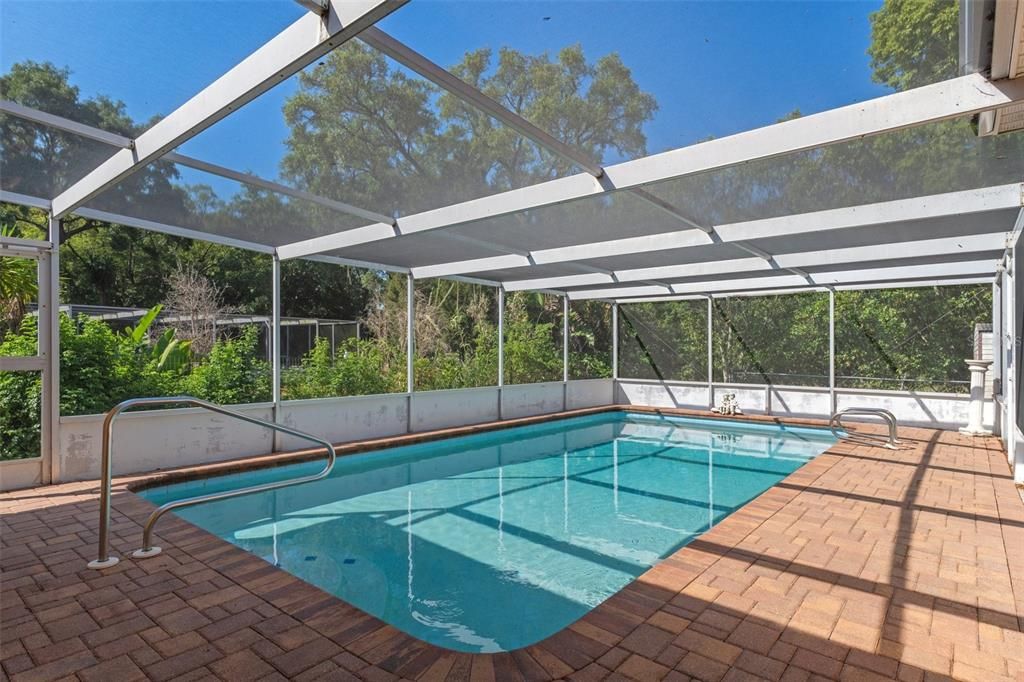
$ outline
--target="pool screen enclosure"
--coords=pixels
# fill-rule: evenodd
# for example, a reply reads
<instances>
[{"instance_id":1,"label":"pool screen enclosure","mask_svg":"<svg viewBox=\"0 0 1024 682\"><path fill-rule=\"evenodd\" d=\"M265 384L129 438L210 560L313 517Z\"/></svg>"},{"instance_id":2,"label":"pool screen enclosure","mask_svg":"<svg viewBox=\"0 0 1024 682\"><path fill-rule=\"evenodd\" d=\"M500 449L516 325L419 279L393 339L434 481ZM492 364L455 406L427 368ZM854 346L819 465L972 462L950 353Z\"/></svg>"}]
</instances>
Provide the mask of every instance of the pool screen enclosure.
<instances>
[{"instance_id":1,"label":"pool screen enclosure","mask_svg":"<svg viewBox=\"0 0 1024 682\"><path fill-rule=\"evenodd\" d=\"M450 278L495 288L502 300L507 292L533 291L577 301L595 300L623 306L625 326L615 317L614 339L630 347L627 363L660 349L635 347L644 304L704 305L723 297L807 291L822 296L849 289L992 283L998 271L1013 269L1017 358L1020 352L1021 248L1010 250L1022 213L1024 157L1000 152L1002 142L1024 135L1008 126L1024 103L1024 77L982 66L958 76L655 154L624 152L609 163L540 120L521 114L431 58L431 45L411 45L387 33L388 21L404 11L405 0L303 2L299 18L173 111L131 138L4 98L0 110L13 137L58 133L68 139L59 167L32 176L3 173L0 199L47 212L51 216L49 240L40 243L56 261L61 221L76 216L232 246L274 256L273 343L279 345L281 262L308 259L390 272L408 278L408 349L414 349L415 285L419 279ZM233 119L259 113L248 104L281 83L322 84L322 61L336 56L381 65L421 90L427 100L458 108L469 120L498 129L547 170L546 178L487 184L452 162L430 177L382 175L370 189L359 185L360 174L341 160L278 178L266 178L186 153L183 147L209 130L229 130ZM243 216L211 213L207 205L151 202L139 185L160 174L271 199L265 212ZM922 178L911 170L922 152L945 172L938 178ZM1017 422L1024 420L1024 386L1019 359L1015 364ZM59 429L57 394L51 389L47 406L54 429ZM368 109L359 125L380 127L382 113ZM280 400L281 370L277 361L273 377L275 404ZM408 389L413 391L413 352L408 353ZM498 386L505 380L499 332ZM704 368L669 367L682 377ZM48 303L57 310L57 287L50 287ZM815 373L834 376L834 368L821 365ZM1019 30L996 24L995 33ZM56 364L56 344L48 360Z\"/></svg>"}]
</instances>

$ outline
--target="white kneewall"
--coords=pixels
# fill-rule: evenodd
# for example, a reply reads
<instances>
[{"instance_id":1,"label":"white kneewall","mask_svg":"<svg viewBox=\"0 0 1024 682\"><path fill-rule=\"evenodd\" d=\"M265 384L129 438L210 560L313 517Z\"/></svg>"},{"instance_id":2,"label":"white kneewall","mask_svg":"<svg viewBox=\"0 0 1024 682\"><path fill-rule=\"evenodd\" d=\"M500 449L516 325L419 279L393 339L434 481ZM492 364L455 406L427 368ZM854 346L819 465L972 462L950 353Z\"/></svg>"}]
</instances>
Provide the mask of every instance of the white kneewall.
<instances>
[{"instance_id":1,"label":"white kneewall","mask_svg":"<svg viewBox=\"0 0 1024 682\"><path fill-rule=\"evenodd\" d=\"M477 388L416 392L411 395L412 431L426 431L481 423L498 420L500 393L497 387Z\"/></svg>"},{"instance_id":2,"label":"white kneewall","mask_svg":"<svg viewBox=\"0 0 1024 682\"><path fill-rule=\"evenodd\" d=\"M42 471L43 461L41 457L19 459L0 461L0 492L35 487L42 483Z\"/></svg>"},{"instance_id":3,"label":"white kneewall","mask_svg":"<svg viewBox=\"0 0 1024 682\"><path fill-rule=\"evenodd\" d=\"M573 409L614 404L613 383L611 378L537 384L365 396L286 401L279 406L278 423L338 443L402 435L411 431L428 431L559 412L566 408ZM273 451L273 431L203 410L192 408L130 412L119 415L115 423L112 456L114 475L126 475L268 454ZM61 417L61 433L58 452L58 482L98 479L101 467L103 415ZM0 491L39 484L41 467L38 459L3 463L0 467ZM273 406L267 403L232 407L241 413L272 422ZM316 447L313 443L291 435L279 434L277 450L286 451Z\"/></svg>"},{"instance_id":4,"label":"white kneewall","mask_svg":"<svg viewBox=\"0 0 1024 682\"><path fill-rule=\"evenodd\" d=\"M122 475L222 461L236 458L270 453L272 442L271 430L197 408L125 412L115 419L111 451L113 475ZM61 417L58 457L58 480L63 481L99 479L102 451L102 431L104 415ZM273 408L268 403L232 407L246 415L265 420L273 419Z\"/></svg>"},{"instance_id":5,"label":"white kneewall","mask_svg":"<svg viewBox=\"0 0 1024 682\"><path fill-rule=\"evenodd\" d=\"M615 404L614 381L610 379L598 379L576 380L567 383L567 409L578 409Z\"/></svg>"},{"instance_id":6,"label":"white kneewall","mask_svg":"<svg viewBox=\"0 0 1024 682\"><path fill-rule=\"evenodd\" d=\"M501 390L502 408L501 414L503 419L513 419L557 412L563 410L563 402L565 395L562 381L533 384L504 386Z\"/></svg>"},{"instance_id":7,"label":"white kneewall","mask_svg":"<svg viewBox=\"0 0 1024 682\"><path fill-rule=\"evenodd\" d=\"M848 407L878 407L890 410L901 425L953 429L966 425L970 397L965 394L921 393L857 389L836 389L836 410ZM742 411L751 414L769 414L781 417L807 417L827 419L833 414L828 388L812 387L773 386L769 392L765 385L714 384L714 402L719 403L723 393L734 393ZM707 384L688 382L662 382L645 380L619 379L616 388L616 400L617 404L672 408L707 409ZM985 406L984 423L987 428L992 428L996 410L991 400L987 400Z\"/></svg>"},{"instance_id":8,"label":"white kneewall","mask_svg":"<svg viewBox=\"0 0 1024 682\"><path fill-rule=\"evenodd\" d=\"M383 395L357 396L291 401L281 403L278 422L297 430L324 438L333 443L378 438L405 434L408 427L408 398L406 394L387 394ZM306 440L283 434L279 437L278 449L284 451L304 449L316 446Z\"/></svg>"}]
</instances>

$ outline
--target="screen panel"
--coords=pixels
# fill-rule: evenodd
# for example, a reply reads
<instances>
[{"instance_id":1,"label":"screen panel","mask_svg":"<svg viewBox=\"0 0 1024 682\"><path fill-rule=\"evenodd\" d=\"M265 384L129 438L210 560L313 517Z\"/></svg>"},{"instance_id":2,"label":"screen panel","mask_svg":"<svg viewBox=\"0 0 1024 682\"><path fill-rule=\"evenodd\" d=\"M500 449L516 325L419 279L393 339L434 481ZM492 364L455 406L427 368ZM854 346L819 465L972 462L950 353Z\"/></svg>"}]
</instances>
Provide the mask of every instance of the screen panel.
<instances>
[{"instance_id":1,"label":"screen panel","mask_svg":"<svg viewBox=\"0 0 1024 682\"><path fill-rule=\"evenodd\" d=\"M666 381L707 381L707 301L670 301L666 302L627 304L619 305L619 373L620 377Z\"/></svg>"},{"instance_id":2,"label":"screen panel","mask_svg":"<svg viewBox=\"0 0 1024 682\"><path fill-rule=\"evenodd\" d=\"M771 296L720 298L713 299L714 320L713 333L714 377L716 382L806 386L827 386L829 374L829 349L828 295L820 292Z\"/></svg>"},{"instance_id":3,"label":"screen panel","mask_svg":"<svg viewBox=\"0 0 1024 682\"><path fill-rule=\"evenodd\" d=\"M496 386L498 369L497 290L493 287L441 279L416 281L416 335L415 390L434 390Z\"/></svg>"},{"instance_id":4,"label":"screen panel","mask_svg":"<svg viewBox=\"0 0 1024 682\"><path fill-rule=\"evenodd\" d=\"M967 285L859 291L840 291L836 293L836 386L851 388L872 388L889 390L955 393L969 393L970 377L965 360L974 357L975 324L991 322L991 285Z\"/></svg>"},{"instance_id":5,"label":"screen panel","mask_svg":"<svg viewBox=\"0 0 1024 682\"><path fill-rule=\"evenodd\" d=\"M571 301L570 307L569 379L580 379L611 378L612 338L612 304L600 301Z\"/></svg>"}]
</instances>

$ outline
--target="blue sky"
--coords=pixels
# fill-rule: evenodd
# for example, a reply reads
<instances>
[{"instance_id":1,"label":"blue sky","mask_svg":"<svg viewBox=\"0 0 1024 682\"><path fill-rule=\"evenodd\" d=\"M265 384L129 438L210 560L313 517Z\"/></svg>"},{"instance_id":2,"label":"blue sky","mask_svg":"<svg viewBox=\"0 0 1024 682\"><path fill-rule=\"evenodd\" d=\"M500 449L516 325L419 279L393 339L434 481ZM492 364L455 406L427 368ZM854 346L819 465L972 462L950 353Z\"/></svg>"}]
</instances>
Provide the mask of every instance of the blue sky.
<instances>
[{"instance_id":1,"label":"blue sky","mask_svg":"<svg viewBox=\"0 0 1024 682\"><path fill-rule=\"evenodd\" d=\"M668 1L554 2L414 0L382 23L380 27L447 67L469 49L507 46L535 54L579 42L590 60L617 50L642 88L654 95L661 107L646 129L649 151L654 152L771 123L795 108L810 113L875 97L886 91L872 82L866 50L870 40L869 16L881 2ZM0 68L28 58L72 68L72 79L86 97L102 93L125 102L129 113L139 121L170 111L299 16L303 10L292 0L203 1L141 0L54 2L50 0L0 0ZM274 177L287 133L279 111L294 83L280 86L186 145L183 150L200 158Z\"/></svg>"}]
</instances>

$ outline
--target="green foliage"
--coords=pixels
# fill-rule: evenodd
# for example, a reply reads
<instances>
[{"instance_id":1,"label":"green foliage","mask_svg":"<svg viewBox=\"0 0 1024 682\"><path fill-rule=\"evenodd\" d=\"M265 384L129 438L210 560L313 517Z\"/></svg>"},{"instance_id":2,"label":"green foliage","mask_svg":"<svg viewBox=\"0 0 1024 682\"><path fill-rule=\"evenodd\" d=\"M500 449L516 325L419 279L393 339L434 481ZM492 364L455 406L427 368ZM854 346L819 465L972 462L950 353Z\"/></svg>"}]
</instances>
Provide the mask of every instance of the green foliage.
<instances>
[{"instance_id":1,"label":"green foliage","mask_svg":"<svg viewBox=\"0 0 1024 682\"><path fill-rule=\"evenodd\" d=\"M523 384L550 381L560 381L562 377L561 315L561 299L545 294L532 294L524 292L515 292L506 298L505 329L505 378L507 384Z\"/></svg>"},{"instance_id":2,"label":"green foliage","mask_svg":"<svg viewBox=\"0 0 1024 682\"><path fill-rule=\"evenodd\" d=\"M167 330L151 343L137 328L121 334L116 333L104 322L84 316L75 319L63 314L59 318L61 343L61 414L68 415L103 413L126 398L186 393L217 402L231 404L264 401L270 398L269 365L257 356L257 328L250 327L237 339L219 341L208 356L192 367L187 345L173 338L173 330ZM38 450L40 379L38 372L0 372L0 459L35 455ZM34 355L38 318L27 315L16 333L8 334L0 344L0 355Z\"/></svg>"},{"instance_id":3,"label":"green foliage","mask_svg":"<svg viewBox=\"0 0 1024 682\"><path fill-rule=\"evenodd\" d=\"M886 0L881 9L871 15L872 42L868 50L871 60L874 80L898 90L904 90L929 84L955 77L957 73L959 4L954 0Z\"/></svg>"},{"instance_id":4,"label":"green foliage","mask_svg":"<svg viewBox=\"0 0 1024 682\"><path fill-rule=\"evenodd\" d=\"M271 399L270 365L258 355L258 329L252 325L244 328L239 338L216 341L208 356L202 359L179 383L181 393L228 405L267 401Z\"/></svg>"},{"instance_id":5,"label":"green foliage","mask_svg":"<svg viewBox=\"0 0 1024 682\"><path fill-rule=\"evenodd\" d=\"M37 300L38 295L37 266L34 260L18 257L0 255L0 341L7 331L17 328L27 309L28 304ZM0 237L17 237L21 233L12 225L0 225Z\"/></svg>"},{"instance_id":6,"label":"green foliage","mask_svg":"<svg viewBox=\"0 0 1024 682\"><path fill-rule=\"evenodd\" d=\"M949 392L966 392L970 373L963 360L972 357L975 324L991 322L992 299L990 286L956 286L947 287L838 292L836 298L836 369L839 385L846 387Z\"/></svg>"},{"instance_id":7,"label":"green foliage","mask_svg":"<svg viewBox=\"0 0 1024 682\"><path fill-rule=\"evenodd\" d=\"M620 305L620 334L619 347L620 375L624 377L658 380L705 381L707 376L706 302L702 301L672 301L674 302Z\"/></svg>"},{"instance_id":8,"label":"green foliage","mask_svg":"<svg viewBox=\"0 0 1024 682\"><path fill-rule=\"evenodd\" d=\"M348 339L338 351L336 359L332 362L329 344L326 339L318 338L313 349L304 357L300 366L286 370L282 377L282 391L284 399L302 399L374 394L404 391L404 368L400 374L394 370L389 373L384 371L380 345L371 341Z\"/></svg>"}]
</instances>

